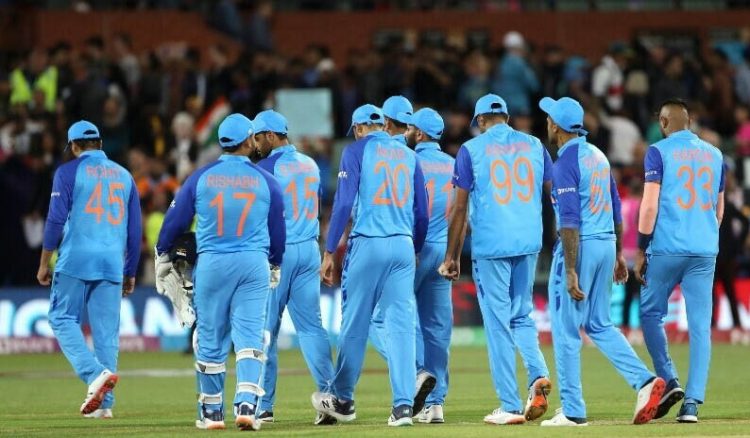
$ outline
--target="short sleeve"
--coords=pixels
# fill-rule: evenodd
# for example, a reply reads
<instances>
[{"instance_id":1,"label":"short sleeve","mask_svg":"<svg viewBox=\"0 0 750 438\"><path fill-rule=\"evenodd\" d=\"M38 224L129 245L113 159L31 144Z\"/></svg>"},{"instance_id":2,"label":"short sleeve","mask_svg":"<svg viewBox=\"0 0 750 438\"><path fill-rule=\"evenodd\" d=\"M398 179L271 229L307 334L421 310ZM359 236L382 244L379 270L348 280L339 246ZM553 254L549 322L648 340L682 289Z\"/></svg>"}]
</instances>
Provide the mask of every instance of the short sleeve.
<instances>
[{"instance_id":1,"label":"short sleeve","mask_svg":"<svg viewBox=\"0 0 750 438\"><path fill-rule=\"evenodd\" d=\"M720 177L719 188L719 192L724 192L725 190L725 176L727 169L727 163L722 163L721 175Z\"/></svg>"},{"instance_id":2,"label":"short sleeve","mask_svg":"<svg viewBox=\"0 0 750 438\"><path fill-rule=\"evenodd\" d=\"M652 182L661 183L663 174L663 163L661 154L657 148L653 146L648 148L644 161L645 177L645 182Z\"/></svg>"},{"instance_id":3,"label":"short sleeve","mask_svg":"<svg viewBox=\"0 0 750 438\"><path fill-rule=\"evenodd\" d=\"M470 192L474 182L473 170L470 155L465 146L462 146L457 154L454 167L453 185Z\"/></svg>"},{"instance_id":4,"label":"short sleeve","mask_svg":"<svg viewBox=\"0 0 750 438\"><path fill-rule=\"evenodd\" d=\"M545 183L552 181L552 171L553 163L550 155L547 149L543 147L544 162L543 181Z\"/></svg>"}]
</instances>

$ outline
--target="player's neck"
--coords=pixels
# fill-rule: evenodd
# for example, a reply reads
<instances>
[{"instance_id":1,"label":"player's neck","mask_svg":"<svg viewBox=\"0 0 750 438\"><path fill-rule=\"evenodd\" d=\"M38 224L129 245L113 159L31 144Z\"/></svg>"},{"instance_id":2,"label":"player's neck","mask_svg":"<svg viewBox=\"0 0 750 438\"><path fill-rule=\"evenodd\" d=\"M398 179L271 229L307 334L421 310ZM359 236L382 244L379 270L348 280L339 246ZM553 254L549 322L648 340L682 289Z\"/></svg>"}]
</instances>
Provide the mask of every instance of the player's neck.
<instances>
[{"instance_id":1,"label":"player's neck","mask_svg":"<svg viewBox=\"0 0 750 438\"><path fill-rule=\"evenodd\" d=\"M562 133L557 136L557 140L558 150L560 149L566 144L570 141L574 139L579 137L579 135L578 134L568 133Z\"/></svg>"},{"instance_id":2,"label":"player's neck","mask_svg":"<svg viewBox=\"0 0 750 438\"><path fill-rule=\"evenodd\" d=\"M677 132L678 132L690 129L689 128L686 124L685 126L680 126L673 129L665 129L664 133L665 137L668 137L672 135Z\"/></svg>"},{"instance_id":3,"label":"player's neck","mask_svg":"<svg viewBox=\"0 0 750 438\"><path fill-rule=\"evenodd\" d=\"M405 135L406 131L407 130L395 129L390 129L386 131L390 136Z\"/></svg>"},{"instance_id":4,"label":"player's neck","mask_svg":"<svg viewBox=\"0 0 750 438\"><path fill-rule=\"evenodd\" d=\"M272 150L275 150L289 145L290 144L288 140L284 140L280 142L272 147Z\"/></svg>"}]
</instances>

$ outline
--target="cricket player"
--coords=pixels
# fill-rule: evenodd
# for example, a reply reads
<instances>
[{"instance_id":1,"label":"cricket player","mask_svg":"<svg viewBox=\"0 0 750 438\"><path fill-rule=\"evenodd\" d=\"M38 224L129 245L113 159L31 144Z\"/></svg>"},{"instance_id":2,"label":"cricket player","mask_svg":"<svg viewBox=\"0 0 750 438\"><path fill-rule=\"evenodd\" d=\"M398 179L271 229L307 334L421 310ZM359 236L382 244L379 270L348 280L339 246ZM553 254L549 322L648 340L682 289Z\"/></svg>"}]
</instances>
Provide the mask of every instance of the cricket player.
<instances>
[{"instance_id":1,"label":"cricket player","mask_svg":"<svg viewBox=\"0 0 750 438\"><path fill-rule=\"evenodd\" d=\"M440 276L438 269L444 259L447 245L447 230L454 192L452 181L454 159L442 151L438 142L444 130L444 121L436 111L430 108L423 108L406 118L408 126L405 138L408 146L416 150L417 158L424 175L428 197L429 226L416 271L414 287L417 307L417 391L425 391L434 386L426 397L425 406L420 412L415 412L420 423L444 423L443 405L448 389L448 367L449 347L452 329L452 310L451 281Z\"/></svg>"},{"instance_id":2,"label":"cricket player","mask_svg":"<svg viewBox=\"0 0 750 438\"><path fill-rule=\"evenodd\" d=\"M547 395L551 389L548 370L539 346L536 325L530 315L533 309L532 294L537 257L542 245L542 198L544 187L550 180L551 160L545 148L537 138L515 130L508 125L509 115L506 102L498 95L488 94L477 100L472 126L478 127L482 134L464 144L457 153L453 183L457 187L451 222L449 226L447 251L440 271L449 278L457 279L459 274L458 264L467 213L472 231L473 274L488 343L490 368L497 396L501 402L500 407L483 418L486 423L500 425L519 424L539 418L547 409ZM521 401L516 380L516 348L520 353L527 371L528 398L525 407Z\"/></svg>"},{"instance_id":3,"label":"cricket player","mask_svg":"<svg viewBox=\"0 0 750 438\"><path fill-rule=\"evenodd\" d=\"M353 211L353 223L342 274L342 320L339 338L337 366L331 393L314 393L311 399L316 410L343 422L355 420L354 389L362 368L371 318L376 304L382 311L387 341L386 350L393 396L391 416L388 421L389 426L412 425L416 378L415 353L415 323L416 315L414 289L416 255L422 250L428 225L427 198L423 175L415 153L383 131L384 116L379 108L369 104L357 108L352 116L352 128L356 141L345 148L341 160L337 187L320 276L326 284L333 284L334 253Z\"/></svg>"},{"instance_id":4,"label":"cricket player","mask_svg":"<svg viewBox=\"0 0 750 438\"><path fill-rule=\"evenodd\" d=\"M320 310L320 255L318 243L319 227L320 172L314 160L298 151L288 140L287 120L279 112L268 110L258 114L254 120L256 148L260 156L265 157L257 165L275 176L283 190L287 233L285 255L281 268L282 275L279 285L270 297L266 328L272 334L264 376L264 389L267 393L262 400L259 418L264 422L274 422L273 412L278 364L277 340L283 312L287 306L295 327L303 355L319 391L327 391L334 374L328 335L322 324ZM316 425L324 419L319 415Z\"/></svg>"},{"instance_id":5,"label":"cricket player","mask_svg":"<svg viewBox=\"0 0 750 438\"><path fill-rule=\"evenodd\" d=\"M251 163L248 157L252 150L253 123L242 114L231 114L220 123L218 134L223 153L218 160L195 171L185 182L167 213L156 246L158 257L156 263L157 281L172 267L167 254L176 240L190 225L197 215L196 235L198 258L194 271L194 302L197 318L196 368L199 391L199 417L195 425L200 429L224 429L223 395L226 362L231 342L235 348L237 383L234 404L235 425L242 430L258 430L261 422L255 418L257 398L264 395L260 380L264 360L264 328L269 284L274 288L280 277L279 269L285 249L285 230L283 197L279 184L272 175Z\"/></svg>"},{"instance_id":6,"label":"cricket player","mask_svg":"<svg viewBox=\"0 0 750 438\"><path fill-rule=\"evenodd\" d=\"M554 165L552 194L560 240L555 245L549 284L549 305L555 356L562 407L552 419L543 421L541 426L587 426L586 410L582 394L580 371L581 328L638 394L633 423L638 424L646 423L652 419L665 386L664 380L651 373L637 356L620 331L613 326L609 316L613 276L619 282L626 282L628 274L627 265L621 251L622 221L619 196L605 155L595 146L586 141L583 125L584 111L578 101L565 97L555 100L545 96L538 105L548 115L547 128L550 143L558 149L558 158Z\"/></svg>"},{"instance_id":7,"label":"cricket player","mask_svg":"<svg viewBox=\"0 0 750 438\"><path fill-rule=\"evenodd\" d=\"M718 250L718 232L724 210L724 171L721 152L689 131L689 116L686 104L678 100L669 100L661 106L659 117L660 129L666 138L649 147L645 159L645 185L639 220L639 251L635 268L636 275L642 284L641 301L641 322L645 341L657 374L668 382L655 418L664 417L673 405L685 398L676 420L685 423L696 423L698 419L698 405L704 402L711 352L711 326L713 274ZM690 347L690 364L686 392L680 387L677 374L667 349L667 341L664 330L664 320L668 311L668 300L676 284L680 284L686 306Z\"/></svg>"},{"instance_id":8,"label":"cricket player","mask_svg":"<svg viewBox=\"0 0 750 438\"><path fill-rule=\"evenodd\" d=\"M394 139L405 145L406 145L405 135L407 130L407 125L409 118L413 112L413 107L410 101L404 96L397 95L390 97L384 101L382 108L384 116L384 130Z\"/></svg>"},{"instance_id":9,"label":"cricket player","mask_svg":"<svg viewBox=\"0 0 750 438\"><path fill-rule=\"evenodd\" d=\"M140 201L133 178L127 170L107 158L101 149L102 141L97 127L90 122L82 120L71 125L68 131L68 147L76 158L59 167L55 173L48 215L44 233L43 247L37 278L41 285L50 286L50 260L54 250L58 250L58 257L52 282L49 315L49 323L63 352L77 374L89 387L79 412L91 418L111 418L114 396L111 392L118 380L117 371L121 298L133 292L139 259L142 233ZM80 327L84 309L88 312L94 351L90 351Z\"/></svg>"}]
</instances>

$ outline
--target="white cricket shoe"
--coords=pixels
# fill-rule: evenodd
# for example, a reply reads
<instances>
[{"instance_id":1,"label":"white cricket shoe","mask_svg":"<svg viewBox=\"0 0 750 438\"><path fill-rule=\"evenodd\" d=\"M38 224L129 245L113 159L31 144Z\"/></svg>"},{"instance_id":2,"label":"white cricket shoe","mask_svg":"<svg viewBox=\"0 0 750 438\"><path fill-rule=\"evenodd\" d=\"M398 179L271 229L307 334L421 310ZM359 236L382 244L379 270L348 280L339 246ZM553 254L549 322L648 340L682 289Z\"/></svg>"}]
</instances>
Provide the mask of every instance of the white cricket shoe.
<instances>
[{"instance_id":1,"label":"white cricket shoe","mask_svg":"<svg viewBox=\"0 0 750 438\"><path fill-rule=\"evenodd\" d=\"M114 388L118 380L118 376L110 371L106 369L92 381L88 388L87 395L80 409L81 414L89 414L99 409L104 396Z\"/></svg>"},{"instance_id":2,"label":"white cricket shoe","mask_svg":"<svg viewBox=\"0 0 750 438\"><path fill-rule=\"evenodd\" d=\"M558 426L569 427L581 427L588 426L588 422L578 423L573 421L567 418L562 412L562 408L558 408L555 412L555 416L549 420L545 420L541 422L541 426L546 427L554 427Z\"/></svg>"},{"instance_id":3,"label":"white cricket shoe","mask_svg":"<svg viewBox=\"0 0 750 438\"><path fill-rule=\"evenodd\" d=\"M417 418L418 422L423 423L444 423L443 406L441 405L431 405L424 408L417 414Z\"/></svg>"},{"instance_id":4,"label":"white cricket shoe","mask_svg":"<svg viewBox=\"0 0 750 438\"><path fill-rule=\"evenodd\" d=\"M112 409L107 408L105 409L100 408L88 414L84 414L85 419L86 418L97 419L109 419L113 418L113 414Z\"/></svg>"},{"instance_id":5,"label":"white cricket shoe","mask_svg":"<svg viewBox=\"0 0 750 438\"><path fill-rule=\"evenodd\" d=\"M203 408L201 418L195 421L196 428L204 430L222 430L226 428L224 420L223 412L219 411L208 411Z\"/></svg>"},{"instance_id":6,"label":"white cricket shoe","mask_svg":"<svg viewBox=\"0 0 750 438\"><path fill-rule=\"evenodd\" d=\"M236 408L235 417L235 426L241 430L250 430L255 431L260 430L262 421L255 418L255 407L249 403L242 403Z\"/></svg>"},{"instance_id":7,"label":"white cricket shoe","mask_svg":"<svg viewBox=\"0 0 750 438\"><path fill-rule=\"evenodd\" d=\"M353 401L345 402L339 401L337 397L332 394L323 392L316 392L312 394L311 399L312 404L316 411L334 418L338 421L345 422L350 422L356 419L356 414Z\"/></svg>"},{"instance_id":8,"label":"white cricket shoe","mask_svg":"<svg viewBox=\"0 0 750 438\"><path fill-rule=\"evenodd\" d=\"M548 409L547 395L551 392L552 385L549 379L545 377L540 377L535 380L529 389L529 393L524 411L524 416L527 421L532 421L541 417Z\"/></svg>"},{"instance_id":9,"label":"white cricket shoe","mask_svg":"<svg viewBox=\"0 0 750 438\"><path fill-rule=\"evenodd\" d=\"M511 425L524 424L526 421L523 415L504 411L500 407L491 413L484 417L484 422L488 424L503 425Z\"/></svg>"},{"instance_id":10,"label":"white cricket shoe","mask_svg":"<svg viewBox=\"0 0 750 438\"><path fill-rule=\"evenodd\" d=\"M652 381L642 387L638 392L637 401L633 418L633 424L645 424L652 420L657 413L658 407L662 396L666 387L665 381L659 377L655 377Z\"/></svg>"}]
</instances>

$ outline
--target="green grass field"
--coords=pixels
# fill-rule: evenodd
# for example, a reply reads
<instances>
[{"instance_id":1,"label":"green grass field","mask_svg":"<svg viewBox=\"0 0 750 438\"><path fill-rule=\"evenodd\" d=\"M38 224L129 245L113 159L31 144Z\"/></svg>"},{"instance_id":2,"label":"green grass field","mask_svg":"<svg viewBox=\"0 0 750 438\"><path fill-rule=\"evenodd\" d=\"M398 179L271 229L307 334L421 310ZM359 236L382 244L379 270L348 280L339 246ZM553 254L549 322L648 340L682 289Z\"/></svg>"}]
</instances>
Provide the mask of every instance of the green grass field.
<instances>
[{"instance_id":1,"label":"green grass field","mask_svg":"<svg viewBox=\"0 0 750 438\"><path fill-rule=\"evenodd\" d=\"M450 389L445 407L446 425L416 425L410 428L387 428L386 422L390 407L390 391L384 362L371 351L356 393L358 419L353 423L329 427L312 426L314 414L309 399L314 387L298 351L283 352L280 359L282 368L275 411L277 423L263 426L261 433L269 435L300 436L458 436L462 438L478 436L616 436L625 437L648 436L750 436L750 393L747 389L747 382L750 351L747 347L720 345L714 348L712 368L706 404L700 409L701 421L698 425L682 425L674 422L675 409L668 417L644 426L629 426L635 394L595 348L585 347L583 354L584 393L587 400L590 428L543 430L537 422L519 426L490 426L482 423L483 416L498 406L489 375L486 351L478 348L457 348L452 351ZM190 374L192 358L180 354L149 353L145 354L122 354L120 358L121 378L117 390L116 418L110 421L84 419L77 413L86 387L73 376L63 355L29 355L0 357L0 391L4 397L0 420L0 436L74 436L78 437L137 436L182 436L190 434L239 434L231 426L226 432L197 431L193 425L195 413L195 380ZM686 374L687 346L674 346L672 350L682 376ZM546 418L550 417L559 403L556 388ZM545 357L552 363L551 349L546 348ZM229 388L234 388L234 378L230 375L227 382ZM640 357L648 357L644 349L638 349Z\"/></svg>"}]
</instances>

